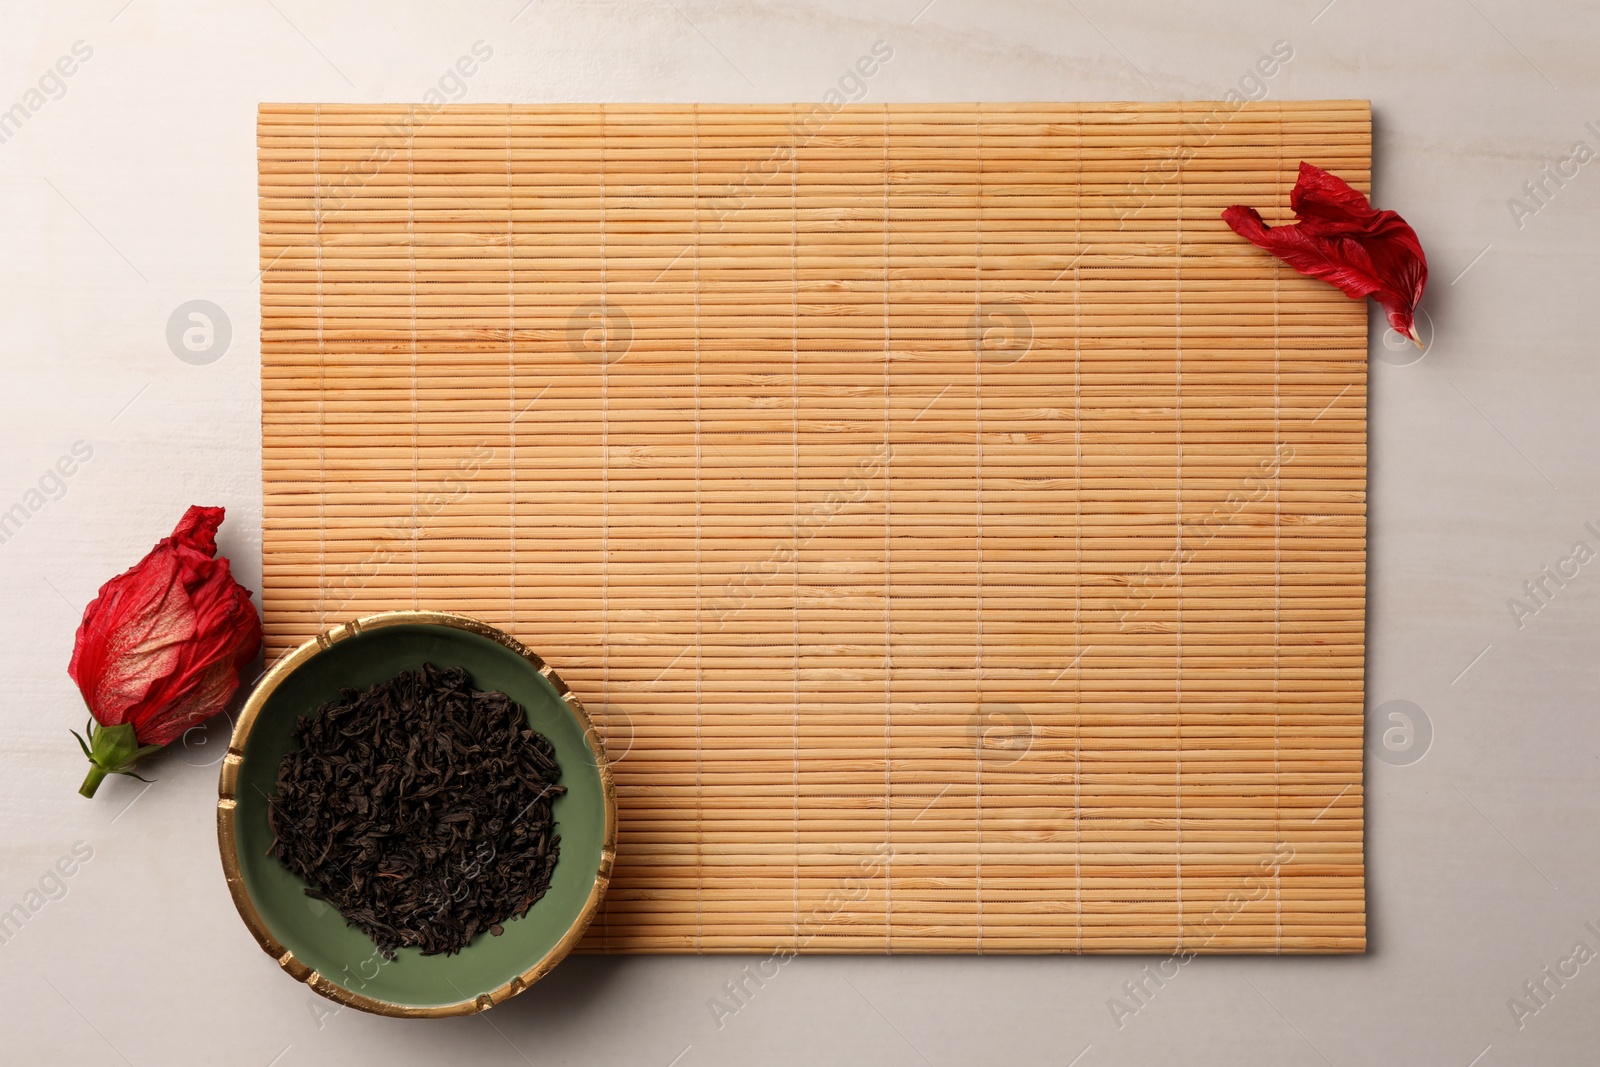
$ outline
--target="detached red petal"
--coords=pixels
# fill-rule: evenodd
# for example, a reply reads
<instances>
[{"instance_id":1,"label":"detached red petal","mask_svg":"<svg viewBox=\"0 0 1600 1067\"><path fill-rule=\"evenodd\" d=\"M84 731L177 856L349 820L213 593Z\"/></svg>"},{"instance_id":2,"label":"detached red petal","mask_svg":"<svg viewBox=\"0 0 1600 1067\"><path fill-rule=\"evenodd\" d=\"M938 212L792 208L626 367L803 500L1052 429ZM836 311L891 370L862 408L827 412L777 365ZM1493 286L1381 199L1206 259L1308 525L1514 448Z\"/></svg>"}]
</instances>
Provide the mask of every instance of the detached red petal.
<instances>
[{"instance_id":1,"label":"detached red petal","mask_svg":"<svg viewBox=\"0 0 1600 1067\"><path fill-rule=\"evenodd\" d=\"M1235 232L1284 261L1300 273L1331 282L1353 299L1373 296L1385 310L1391 327L1417 340L1413 318L1427 281L1426 257L1414 230L1394 211L1373 209L1368 199L1341 178L1303 161L1290 203L1299 223L1268 227L1254 208L1238 205L1225 209L1221 216Z\"/></svg>"},{"instance_id":2,"label":"detached red petal","mask_svg":"<svg viewBox=\"0 0 1600 1067\"><path fill-rule=\"evenodd\" d=\"M261 626L249 592L233 580L227 558L216 558L216 533L225 515L222 508L190 507L170 536L162 540L134 567L106 583L84 613L68 670L100 726L132 725L140 745L168 745L188 729L223 709L240 685L239 671L254 657L261 644Z\"/></svg>"}]
</instances>

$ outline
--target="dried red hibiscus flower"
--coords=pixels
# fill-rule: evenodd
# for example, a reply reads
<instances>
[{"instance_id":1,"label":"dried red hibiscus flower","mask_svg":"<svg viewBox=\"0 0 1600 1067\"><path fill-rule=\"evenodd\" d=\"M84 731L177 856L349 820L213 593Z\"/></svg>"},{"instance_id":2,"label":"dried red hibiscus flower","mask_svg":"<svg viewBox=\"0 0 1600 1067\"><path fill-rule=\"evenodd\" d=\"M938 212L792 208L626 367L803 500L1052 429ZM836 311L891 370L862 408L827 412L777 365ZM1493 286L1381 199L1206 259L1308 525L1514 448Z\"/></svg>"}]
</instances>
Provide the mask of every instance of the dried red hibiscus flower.
<instances>
[{"instance_id":1,"label":"dried red hibiscus flower","mask_svg":"<svg viewBox=\"0 0 1600 1067\"><path fill-rule=\"evenodd\" d=\"M78 686L93 717L80 744L92 766L79 792L91 797L107 773L133 774L134 764L224 708L240 686L239 671L250 663L260 647L263 632L249 591L233 580L227 557L217 558L216 533L225 515L222 508L190 507L169 537L162 540L133 568L104 584L86 610L78 632L68 672Z\"/></svg>"},{"instance_id":2,"label":"dried red hibiscus flower","mask_svg":"<svg viewBox=\"0 0 1600 1067\"><path fill-rule=\"evenodd\" d=\"M1221 216L1235 232L1278 257L1302 274L1328 281L1356 300L1372 295L1385 310L1391 327L1423 347L1414 323L1414 313L1427 281L1426 258L1414 230L1396 212L1374 210L1367 198L1341 178L1303 161L1289 202L1299 222L1269 228L1255 209L1239 205L1227 208Z\"/></svg>"}]
</instances>

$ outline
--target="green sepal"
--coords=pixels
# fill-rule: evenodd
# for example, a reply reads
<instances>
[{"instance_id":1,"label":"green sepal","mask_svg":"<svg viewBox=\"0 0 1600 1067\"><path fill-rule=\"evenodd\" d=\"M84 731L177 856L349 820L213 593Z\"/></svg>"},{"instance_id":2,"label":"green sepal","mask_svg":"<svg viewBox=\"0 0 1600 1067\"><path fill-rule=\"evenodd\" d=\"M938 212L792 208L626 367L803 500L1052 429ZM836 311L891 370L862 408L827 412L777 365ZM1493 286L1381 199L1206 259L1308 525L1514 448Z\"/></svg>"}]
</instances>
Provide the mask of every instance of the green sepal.
<instances>
[{"instance_id":1,"label":"green sepal","mask_svg":"<svg viewBox=\"0 0 1600 1067\"><path fill-rule=\"evenodd\" d=\"M91 720L87 728L88 741L73 731L91 764L91 768L80 789L80 795L92 797L105 777L112 773L125 774L143 781L148 781L131 770L139 761L162 747L157 745L139 746L133 725L127 724L109 727L101 726L97 728Z\"/></svg>"}]
</instances>

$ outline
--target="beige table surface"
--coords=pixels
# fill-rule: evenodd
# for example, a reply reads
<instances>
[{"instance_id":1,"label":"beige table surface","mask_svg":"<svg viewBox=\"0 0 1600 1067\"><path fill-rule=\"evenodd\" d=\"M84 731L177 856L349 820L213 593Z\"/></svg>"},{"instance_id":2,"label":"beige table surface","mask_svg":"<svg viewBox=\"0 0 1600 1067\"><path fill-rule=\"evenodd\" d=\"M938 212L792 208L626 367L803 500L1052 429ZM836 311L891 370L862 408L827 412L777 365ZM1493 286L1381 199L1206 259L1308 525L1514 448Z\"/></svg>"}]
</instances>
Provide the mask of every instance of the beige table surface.
<instances>
[{"instance_id":1,"label":"beige table surface","mask_svg":"<svg viewBox=\"0 0 1600 1067\"><path fill-rule=\"evenodd\" d=\"M1501 0L1255 4L1031 4L958 0L783 5L545 0L431 5L102 0L0 10L0 336L7 377L0 399L0 512L21 503L27 520L0 532L0 812L0 918L18 904L27 922L0 926L0 1062L36 1064L596 1063L1151 1064L1556 1064L1592 1062L1600 1034L1600 970L1576 945L1600 952L1600 729L1592 709L1600 590L1600 489L1592 268L1600 225L1600 184L1577 141L1600 153L1599 14L1571 1L1528 10ZM84 713L64 670L76 622L100 582L128 565L193 501L229 507L222 543L247 585L259 586L260 462L254 110L258 100L416 101L432 91L457 101L824 101L1214 99L1233 91L1278 99L1371 98L1375 114L1375 190L1418 228L1433 261L1420 361L1374 327L1371 423L1368 806L1370 953L1346 959L1200 958L1179 968L1146 958L802 958L749 979L759 958L573 958L535 989L485 1017L412 1024L338 1011L280 973L243 931L222 881L211 812L225 721L158 762L154 787L119 778L90 803L76 796L83 760L66 732ZM232 337L199 353L168 342L168 323L204 300ZM59 482L44 475L76 447L91 455ZM866 78L849 73L880 42L893 53ZM1405 724L1415 728L1409 754L1385 746ZM71 877L46 877L63 856Z\"/></svg>"}]
</instances>

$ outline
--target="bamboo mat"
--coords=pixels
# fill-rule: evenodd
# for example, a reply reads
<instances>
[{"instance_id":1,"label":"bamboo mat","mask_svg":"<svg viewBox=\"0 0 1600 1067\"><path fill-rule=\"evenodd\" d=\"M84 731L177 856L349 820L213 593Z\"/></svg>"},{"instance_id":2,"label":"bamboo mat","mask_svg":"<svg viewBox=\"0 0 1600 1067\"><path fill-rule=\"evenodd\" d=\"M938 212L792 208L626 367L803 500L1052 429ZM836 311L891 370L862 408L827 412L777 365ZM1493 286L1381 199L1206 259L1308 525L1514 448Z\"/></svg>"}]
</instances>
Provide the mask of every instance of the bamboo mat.
<instances>
[{"instance_id":1,"label":"bamboo mat","mask_svg":"<svg viewBox=\"0 0 1600 1067\"><path fill-rule=\"evenodd\" d=\"M1281 221L1299 161L1309 159L1366 188L1371 163L1368 104L1345 101L1249 104L1032 104L849 106L466 106L264 105L260 111L265 623L273 654L351 616L398 607L455 609L505 627L552 662L597 718L616 763L621 837L613 887L585 947L614 952L1351 952L1365 948L1362 776L1367 312L1329 286L1300 277L1228 231L1218 212L1239 201Z\"/></svg>"}]
</instances>

